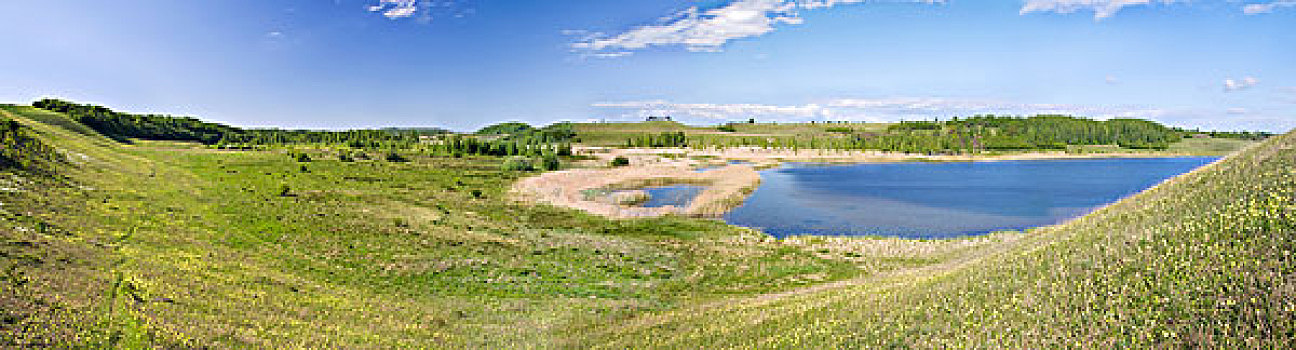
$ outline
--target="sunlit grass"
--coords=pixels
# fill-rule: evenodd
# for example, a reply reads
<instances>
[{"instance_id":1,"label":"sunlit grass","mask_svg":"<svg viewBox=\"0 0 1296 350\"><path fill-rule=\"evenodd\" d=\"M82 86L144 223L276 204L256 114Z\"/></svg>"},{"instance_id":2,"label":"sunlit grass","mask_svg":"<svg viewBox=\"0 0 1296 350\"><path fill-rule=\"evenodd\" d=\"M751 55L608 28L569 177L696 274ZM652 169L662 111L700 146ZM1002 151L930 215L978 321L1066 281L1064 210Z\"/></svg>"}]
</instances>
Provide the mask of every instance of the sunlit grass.
<instances>
[{"instance_id":1,"label":"sunlit grass","mask_svg":"<svg viewBox=\"0 0 1296 350\"><path fill-rule=\"evenodd\" d=\"M477 347L674 348L1010 347L1014 348L1203 346L1220 347L1278 347L1291 341L1295 308L1292 291L1296 137L1287 135L1085 217L1060 226L955 240L800 237L782 240L714 221L676 217L614 221L568 209L511 201L508 191L516 180L536 173L500 170L500 158L408 156L410 162L386 162L379 156L343 163L328 149L293 149L313 160L301 163L286 150L221 151L186 143L149 142L121 145L80 128L59 115L19 106L2 109L70 156L57 178L8 171L0 177L14 191L0 191L0 317L0 347L439 348Z\"/></svg>"}]
</instances>

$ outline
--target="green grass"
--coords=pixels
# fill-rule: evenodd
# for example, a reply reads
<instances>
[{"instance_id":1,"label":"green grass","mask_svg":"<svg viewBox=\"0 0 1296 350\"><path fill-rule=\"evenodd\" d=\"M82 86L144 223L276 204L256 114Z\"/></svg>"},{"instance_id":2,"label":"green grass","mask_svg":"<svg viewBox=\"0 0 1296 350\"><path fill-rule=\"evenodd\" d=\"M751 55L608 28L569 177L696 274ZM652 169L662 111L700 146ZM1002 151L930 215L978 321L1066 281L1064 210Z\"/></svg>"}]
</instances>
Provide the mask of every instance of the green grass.
<instances>
[{"instance_id":1,"label":"green grass","mask_svg":"<svg viewBox=\"0 0 1296 350\"><path fill-rule=\"evenodd\" d=\"M1200 155L1226 155L1237 151L1255 143L1254 141L1234 139L1214 138L1190 138L1171 144L1168 151L1178 153Z\"/></svg>"},{"instance_id":2,"label":"green grass","mask_svg":"<svg viewBox=\"0 0 1296 350\"><path fill-rule=\"evenodd\" d=\"M26 107L0 107L0 113L22 122L48 143L68 153L70 162L55 178L10 170L0 178L20 189L0 193L0 347L427 348L463 347L686 348L949 346L1009 347L1199 345L1230 347L1284 344L1292 338L1292 260L1293 136L1278 137L1210 168L1172 182L1071 223L1056 227L977 238L930 241L866 238L799 238L782 241L713 221L673 217L613 221L566 209L513 202L506 192L515 179L535 173L501 171L501 158L412 156L405 164L374 160L340 162L326 150L298 148L314 161L299 164L287 150L219 151L186 143L141 141L124 146L83 129L63 116Z\"/></svg>"},{"instance_id":3,"label":"green grass","mask_svg":"<svg viewBox=\"0 0 1296 350\"><path fill-rule=\"evenodd\" d=\"M299 163L286 151L218 151L186 143L139 141L127 146L31 118L52 116L26 107L6 107L4 111L39 132L53 144L86 157L65 172L69 179L0 194L7 215L0 230L12 255L6 253L5 268L39 283L20 283L17 277L6 283L6 303L48 306L10 314L13 325L3 329L23 346L45 342L94 346L119 344L131 337L152 342L229 347L355 347L510 346L554 344L555 328L610 323L635 314L734 295L757 294L864 275L849 258L820 256L806 250L779 245L756 233L709 221L680 218L612 221L565 209L513 202L505 192L520 173L500 171L500 158L414 158L408 164L379 161L340 162L317 150L312 162ZM58 229L33 231L36 226Z\"/></svg>"}]
</instances>

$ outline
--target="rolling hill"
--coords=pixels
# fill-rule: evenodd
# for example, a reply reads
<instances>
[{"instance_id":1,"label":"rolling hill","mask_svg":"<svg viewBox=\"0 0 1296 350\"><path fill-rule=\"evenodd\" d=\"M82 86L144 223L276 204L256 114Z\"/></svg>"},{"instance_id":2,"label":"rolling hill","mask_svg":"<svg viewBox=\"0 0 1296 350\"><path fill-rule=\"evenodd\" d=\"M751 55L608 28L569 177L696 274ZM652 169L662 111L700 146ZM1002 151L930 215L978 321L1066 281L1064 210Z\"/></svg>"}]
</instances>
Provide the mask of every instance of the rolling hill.
<instances>
[{"instance_id":1,"label":"rolling hill","mask_svg":"<svg viewBox=\"0 0 1296 350\"><path fill-rule=\"evenodd\" d=\"M618 221L558 208L511 201L506 192L512 182L527 174L500 170L497 158L414 156L410 162L340 161L327 149L220 150L191 143L147 141L122 144L63 115L30 107L2 106L0 114L65 158L45 172L9 166L0 173L0 272L0 347L418 348L638 348L1107 347L1198 346L1221 347L1280 347L1296 338L1296 267L1292 239L1296 232L1296 134L1278 136L1067 224L958 240L920 241L880 238L795 238L778 241L756 232L710 221L675 217ZM309 152L311 161L289 155Z\"/></svg>"}]
</instances>

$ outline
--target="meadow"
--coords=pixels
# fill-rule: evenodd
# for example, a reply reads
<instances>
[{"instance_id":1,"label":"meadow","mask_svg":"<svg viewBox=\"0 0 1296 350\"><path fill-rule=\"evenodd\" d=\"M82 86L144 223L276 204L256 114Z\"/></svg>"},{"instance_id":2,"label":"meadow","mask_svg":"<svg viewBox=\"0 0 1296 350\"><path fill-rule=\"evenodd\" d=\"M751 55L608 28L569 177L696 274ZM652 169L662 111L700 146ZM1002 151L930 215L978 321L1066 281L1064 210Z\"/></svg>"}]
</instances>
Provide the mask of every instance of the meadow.
<instances>
[{"instance_id":1,"label":"meadow","mask_svg":"<svg viewBox=\"0 0 1296 350\"><path fill-rule=\"evenodd\" d=\"M397 158L342 159L335 146L285 145L247 150L220 149L194 142L110 139L62 114L24 106L2 106L0 118L12 120L66 158L48 173L7 167L0 176L0 288L0 347L416 348L845 348L899 346L922 347L1137 347L1164 346L1263 347L1289 343L1294 333L1292 233L1296 233L1296 135L1272 137L1222 161L1069 223L1034 230L946 240L798 237L781 240L711 220L677 217L613 220L574 210L515 200L508 192L515 181L538 172L504 169L503 157L396 149ZM739 128L734 133L802 133L805 126ZM582 143L597 143L600 134L575 126ZM676 125L644 123L653 133ZM1222 151L1221 147L1198 144L1193 148Z\"/></svg>"}]
</instances>

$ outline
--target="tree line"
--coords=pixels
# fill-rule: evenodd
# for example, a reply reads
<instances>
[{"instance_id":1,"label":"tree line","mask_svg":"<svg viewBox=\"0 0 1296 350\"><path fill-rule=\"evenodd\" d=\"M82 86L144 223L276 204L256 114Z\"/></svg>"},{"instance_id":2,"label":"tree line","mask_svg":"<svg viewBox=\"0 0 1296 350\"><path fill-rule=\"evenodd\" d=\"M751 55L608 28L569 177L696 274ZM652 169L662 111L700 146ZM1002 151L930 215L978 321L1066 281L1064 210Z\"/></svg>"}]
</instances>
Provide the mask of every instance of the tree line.
<instances>
[{"instance_id":1,"label":"tree line","mask_svg":"<svg viewBox=\"0 0 1296 350\"><path fill-rule=\"evenodd\" d=\"M885 131L875 132L857 131L850 128L836 128L825 134L765 136L691 135L679 132L630 136L624 144L628 147L686 147L701 148L749 146L769 148L806 149L871 150L909 153L956 154L1006 150L1060 150L1075 145L1113 145L1134 149L1163 149L1189 135L1182 130L1167 127L1155 122L1136 119L1114 119L1103 121L1060 115L1040 115L1029 117L979 115L973 117L943 121L909 121L890 125ZM1242 133L1238 138L1252 135Z\"/></svg>"},{"instance_id":2,"label":"tree line","mask_svg":"<svg viewBox=\"0 0 1296 350\"><path fill-rule=\"evenodd\" d=\"M570 141L575 134L571 123L559 123L538 129L518 122L490 128L498 132L486 132L495 135L492 139L454 135L443 129L427 128L333 131L265 129L244 129L216 123L204 122L195 118L163 115L141 115L118 112L102 106L80 104L54 99L44 99L33 103L35 107L62 113L108 137L125 142L132 138L154 140L193 141L221 148L253 148L261 146L292 145L313 145L342 146L360 149L398 149L423 148L433 153L446 155L537 156L547 154L571 155Z\"/></svg>"}]
</instances>

